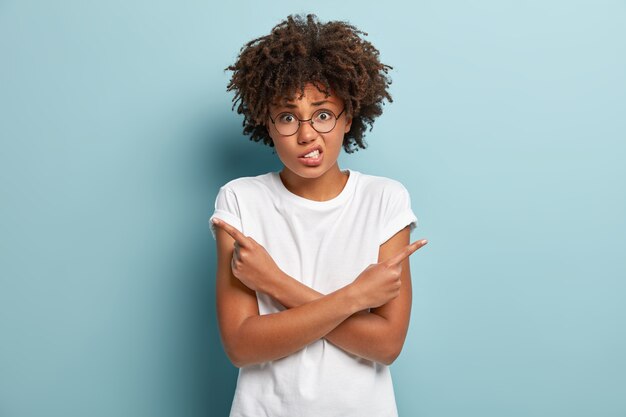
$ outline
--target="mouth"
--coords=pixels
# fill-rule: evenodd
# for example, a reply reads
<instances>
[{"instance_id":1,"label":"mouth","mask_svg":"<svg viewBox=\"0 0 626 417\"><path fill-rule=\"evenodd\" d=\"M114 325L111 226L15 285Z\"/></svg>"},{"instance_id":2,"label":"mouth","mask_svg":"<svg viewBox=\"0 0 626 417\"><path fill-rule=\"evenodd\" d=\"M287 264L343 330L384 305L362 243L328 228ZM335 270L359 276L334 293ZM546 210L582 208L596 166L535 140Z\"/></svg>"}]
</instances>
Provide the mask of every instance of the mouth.
<instances>
[{"instance_id":1,"label":"mouth","mask_svg":"<svg viewBox=\"0 0 626 417\"><path fill-rule=\"evenodd\" d=\"M299 156L298 158L303 158L308 159L306 158L317 159L323 152L320 145L315 147L308 150L304 153Z\"/></svg>"},{"instance_id":2,"label":"mouth","mask_svg":"<svg viewBox=\"0 0 626 417\"><path fill-rule=\"evenodd\" d=\"M323 158L323 151L319 145L315 147L310 149L305 153L298 157L298 160L301 161L304 165L312 167L321 165Z\"/></svg>"}]
</instances>

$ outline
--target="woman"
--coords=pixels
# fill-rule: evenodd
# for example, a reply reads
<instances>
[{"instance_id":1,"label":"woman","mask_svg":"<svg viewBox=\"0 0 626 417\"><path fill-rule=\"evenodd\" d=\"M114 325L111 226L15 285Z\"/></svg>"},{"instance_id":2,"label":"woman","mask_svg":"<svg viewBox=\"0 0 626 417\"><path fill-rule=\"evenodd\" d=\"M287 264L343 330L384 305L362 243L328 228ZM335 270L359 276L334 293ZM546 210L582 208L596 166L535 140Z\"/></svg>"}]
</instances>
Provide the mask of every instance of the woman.
<instances>
[{"instance_id":1,"label":"woman","mask_svg":"<svg viewBox=\"0 0 626 417\"><path fill-rule=\"evenodd\" d=\"M313 14L305 18L290 16L267 35L249 42L241 51L236 63L228 68L234 72L228 89L236 91L235 102L244 118L244 133L275 148L284 167L281 171L234 179L220 188L211 220L218 253L216 284L218 321L225 352L240 371L230 416L398 416L389 366L400 353L408 327L411 305L409 256L426 243L425 239L409 244L409 233L417 224L406 188L396 180L338 168L337 159L342 147L348 152L366 147L362 139L366 128L382 113L382 100L392 100L387 91L390 80L385 76L389 67L379 62L377 49L359 36L364 33L344 22L320 23Z\"/></svg>"}]
</instances>

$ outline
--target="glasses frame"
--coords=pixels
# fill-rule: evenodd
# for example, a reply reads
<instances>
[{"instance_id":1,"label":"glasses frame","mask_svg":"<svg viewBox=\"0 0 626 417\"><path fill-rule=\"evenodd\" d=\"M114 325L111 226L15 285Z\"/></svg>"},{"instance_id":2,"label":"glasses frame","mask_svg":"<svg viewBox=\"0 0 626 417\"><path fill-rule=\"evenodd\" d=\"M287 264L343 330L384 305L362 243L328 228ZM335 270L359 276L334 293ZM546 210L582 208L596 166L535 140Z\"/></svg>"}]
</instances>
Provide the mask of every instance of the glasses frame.
<instances>
[{"instance_id":1,"label":"glasses frame","mask_svg":"<svg viewBox=\"0 0 626 417\"><path fill-rule=\"evenodd\" d=\"M292 113L287 111L278 113L276 120L280 116L285 113L290 114L298 120L298 126L295 132L289 135L284 135L280 132L276 126L275 121L270 114L269 118L277 132L282 136L289 137L297 134L301 126L302 122L309 122L312 128L317 132L321 134L328 133L332 131L336 127L337 121L345 111L346 107L345 106L339 114L335 116L335 113L331 110L323 108L315 111L314 114L320 111L324 111L329 112L335 117L335 123L331 129L327 131L323 132L318 131L315 126L315 122L313 122L313 116L309 119L299 119L296 115Z\"/></svg>"}]
</instances>

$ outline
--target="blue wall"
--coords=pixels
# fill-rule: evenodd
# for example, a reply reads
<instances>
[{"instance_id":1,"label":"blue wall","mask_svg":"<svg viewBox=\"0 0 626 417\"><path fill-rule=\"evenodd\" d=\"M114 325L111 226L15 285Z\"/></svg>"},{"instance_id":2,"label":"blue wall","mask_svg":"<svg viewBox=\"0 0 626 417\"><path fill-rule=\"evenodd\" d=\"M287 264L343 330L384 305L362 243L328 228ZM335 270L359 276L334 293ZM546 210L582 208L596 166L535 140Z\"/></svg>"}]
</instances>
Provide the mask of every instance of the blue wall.
<instances>
[{"instance_id":1,"label":"blue wall","mask_svg":"<svg viewBox=\"0 0 626 417\"><path fill-rule=\"evenodd\" d=\"M218 187L233 178L281 169L272 151L241 136L241 119L232 112L223 69L233 62L243 42L264 34L289 13L313 11L323 20L347 20L369 33L384 62L394 66L392 92L395 99L367 137L370 149L341 157L340 166L398 179L408 187L420 225L412 236L429 238L430 244L411 258L414 283L413 317L405 349L392 368L401 416L435 417L626 416L626 261L626 144L626 3L622 1L432 1L371 3L321 0L302 6L295 1L254 2L74 1L42 2L4 0L0 10L0 417L145 417L227 416L237 372L228 362L220 345L214 310L214 245L207 223Z\"/></svg>"}]
</instances>

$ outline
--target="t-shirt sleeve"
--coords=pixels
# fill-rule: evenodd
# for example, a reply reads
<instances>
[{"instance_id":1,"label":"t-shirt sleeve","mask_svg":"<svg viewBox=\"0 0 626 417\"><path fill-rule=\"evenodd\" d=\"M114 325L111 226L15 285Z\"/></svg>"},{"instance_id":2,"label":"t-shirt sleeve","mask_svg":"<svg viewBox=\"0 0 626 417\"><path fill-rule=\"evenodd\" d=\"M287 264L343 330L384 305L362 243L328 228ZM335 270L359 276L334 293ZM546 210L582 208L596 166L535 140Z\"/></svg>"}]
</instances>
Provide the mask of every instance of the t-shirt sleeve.
<instances>
[{"instance_id":1,"label":"t-shirt sleeve","mask_svg":"<svg viewBox=\"0 0 626 417\"><path fill-rule=\"evenodd\" d=\"M399 231L409 224L411 233L418 225L418 220L411 207L411 201L410 196L406 188L401 183L397 183L393 190L385 198L387 200L384 205L381 233L379 240L379 244L383 244Z\"/></svg>"},{"instance_id":2,"label":"t-shirt sleeve","mask_svg":"<svg viewBox=\"0 0 626 417\"><path fill-rule=\"evenodd\" d=\"M213 214L209 219L209 224L213 238L216 239L215 231L215 227L212 222L212 218L218 218L231 225L240 231L242 231L241 217L238 203L236 195L230 188L221 187L215 201L215 210Z\"/></svg>"}]
</instances>

